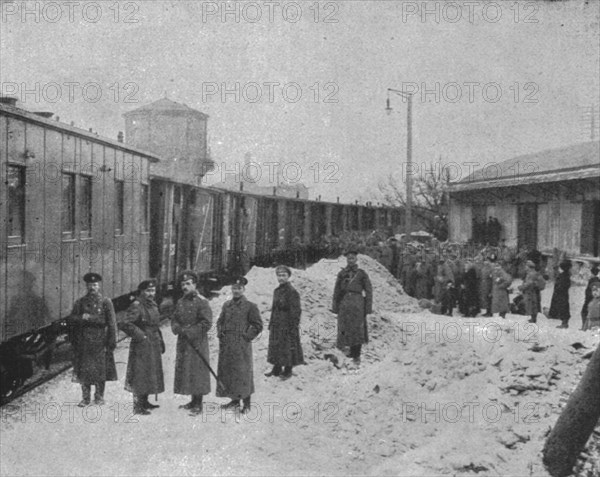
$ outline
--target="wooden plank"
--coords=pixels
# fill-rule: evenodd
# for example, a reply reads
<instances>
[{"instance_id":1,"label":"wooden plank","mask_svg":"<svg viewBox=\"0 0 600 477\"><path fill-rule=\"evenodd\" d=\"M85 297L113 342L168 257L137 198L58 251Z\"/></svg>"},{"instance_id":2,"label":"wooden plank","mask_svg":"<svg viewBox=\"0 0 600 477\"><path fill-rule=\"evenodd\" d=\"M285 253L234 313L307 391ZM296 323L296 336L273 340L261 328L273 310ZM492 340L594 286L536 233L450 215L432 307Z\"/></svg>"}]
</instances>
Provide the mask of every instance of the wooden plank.
<instances>
[{"instance_id":1,"label":"wooden plank","mask_svg":"<svg viewBox=\"0 0 600 477\"><path fill-rule=\"evenodd\" d=\"M122 231L118 234L114 231L118 228L118 224L115 224L115 228L113 230L114 239L113 260L113 273L112 278L113 296L119 296L125 293L123 285L123 276L124 264L123 260L125 241L125 236ZM116 191L116 181L120 181L124 180L124 161L123 152L117 150L115 153L114 180L113 185L113 191ZM118 205L115 199L114 215L116 219ZM115 198L117 193L113 192Z\"/></svg>"},{"instance_id":2,"label":"wooden plank","mask_svg":"<svg viewBox=\"0 0 600 477\"><path fill-rule=\"evenodd\" d=\"M44 273L43 296L50 311L49 319L53 321L65 315L63 311L60 286L61 266L61 243L62 239L61 222L61 177L63 157L63 134L57 131L46 129L45 134L45 165L52 164L52 169L56 169L56 177L47 177L45 181L44 198L43 204L44 210L44 252ZM51 170L46 166L45 171Z\"/></svg>"},{"instance_id":3,"label":"wooden plank","mask_svg":"<svg viewBox=\"0 0 600 477\"><path fill-rule=\"evenodd\" d=\"M2 188L0 192L0 340L5 340L5 328L7 321L8 304L7 295L7 259L8 249L7 232L8 226L7 222L8 218L8 188ZM0 184L5 184L6 180L8 151L8 133L7 135L8 119L4 116L0 116Z\"/></svg>"},{"instance_id":4,"label":"wooden plank","mask_svg":"<svg viewBox=\"0 0 600 477\"><path fill-rule=\"evenodd\" d=\"M103 151L103 162L105 171L102 177L102 197L103 201L102 210L101 242L102 246L103 293L108 296L112 297L116 296L113 280L114 272L115 250L115 221L114 217L115 213L115 160L116 152L114 148L105 147Z\"/></svg>"}]
</instances>

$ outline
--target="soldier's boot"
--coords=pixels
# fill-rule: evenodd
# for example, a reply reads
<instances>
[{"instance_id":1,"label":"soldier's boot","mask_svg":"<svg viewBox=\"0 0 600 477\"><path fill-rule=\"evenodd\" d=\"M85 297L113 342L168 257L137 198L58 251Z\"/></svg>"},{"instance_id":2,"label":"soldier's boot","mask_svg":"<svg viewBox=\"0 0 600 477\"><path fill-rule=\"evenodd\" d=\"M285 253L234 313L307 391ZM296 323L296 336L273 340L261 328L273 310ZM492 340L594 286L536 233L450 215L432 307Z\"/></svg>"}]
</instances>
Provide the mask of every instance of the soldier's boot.
<instances>
[{"instance_id":1,"label":"soldier's boot","mask_svg":"<svg viewBox=\"0 0 600 477\"><path fill-rule=\"evenodd\" d=\"M133 414L140 415L149 415L150 413L144 406L144 396L142 395L135 395L134 393L133 398Z\"/></svg>"},{"instance_id":2,"label":"soldier's boot","mask_svg":"<svg viewBox=\"0 0 600 477\"><path fill-rule=\"evenodd\" d=\"M148 399L149 396L147 394L142 396L143 402L143 407L146 409L150 410L155 409L160 407L159 405L151 404Z\"/></svg>"},{"instance_id":3,"label":"soldier's boot","mask_svg":"<svg viewBox=\"0 0 600 477\"><path fill-rule=\"evenodd\" d=\"M225 409L238 408L240 407L240 403L239 399L231 399L231 400L229 403L221 405L221 409Z\"/></svg>"},{"instance_id":4,"label":"soldier's boot","mask_svg":"<svg viewBox=\"0 0 600 477\"><path fill-rule=\"evenodd\" d=\"M281 373L281 366L277 365L274 365L271 371L267 373L265 373L265 376L269 377L274 376L279 376Z\"/></svg>"},{"instance_id":5,"label":"soldier's boot","mask_svg":"<svg viewBox=\"0 0 600 477\"><path fill-rule=\"evenodd\" d=\"M537 321L537 314L534 314L530 316L532 317L528 320L528 323L536 323Z\"/></svg>"},{"instance_id":6,"label":"soldier's boot","mask_svg":"<svg viewBox=\"0 0 600 477\"><path fill-rule=\"evenodd\" d=\"M195 396L192 396L192 398L190 402L186 404L178 406L181 409L189 410L193 408L195 404Z\"/></svg>"},{"instance_id":7,"label":"soldier's boot","mask_svg":"<svg viewBox=\"0 0 600 477\"><path fill-rule=\"evenodd\" d=\"M95 388L94 401L96 405L104 405L105 403L104 398L105 382L98 382L100 383L96 383Z\"/></svg>"},{"instance_id":8,"label":"soldier's boot","mask_svg":"<svg viewBox=\"0 0 600 477\"><path fill-rule=\"evenodd\" d=\"M82 392L82 399L78 405L78 407L84 407L89 405L90 403L91 390L91 386L87 384L81 384Z\"/></svg>"},{"instance_id":9,"label":"soldier's boot","mask_svg":"<svg viewBox=\"0 0 600 477\"><path fill-rule=\"evenodd\" d=\"M192 399L193 405L190 409L191 413L194 414L201 414L203 410L203 395L193 395Z\"/></svg>"},{"instance_id":10,"label":"soldier's boot","mask_svg":"<svg viewBox=\"0 0 600 477\"><path fill-rule=\"evenodd\" d=\"M243 399L243 408L241 411L242 414L246 414L250 411L251 403L251 398L252 397L248 396L244 398Z\"/></svg>"},{"instance_id":11,"label":"soldier's boot","mask_svg":"<svg viewBox=\"0 0 600 477\"><path fill-rule=\"evenodd\" d=\"M292 366L285 366L282 375L281 373L281 378L282 380L286 380L292 377Z\"/></svg>"}]
</instances>

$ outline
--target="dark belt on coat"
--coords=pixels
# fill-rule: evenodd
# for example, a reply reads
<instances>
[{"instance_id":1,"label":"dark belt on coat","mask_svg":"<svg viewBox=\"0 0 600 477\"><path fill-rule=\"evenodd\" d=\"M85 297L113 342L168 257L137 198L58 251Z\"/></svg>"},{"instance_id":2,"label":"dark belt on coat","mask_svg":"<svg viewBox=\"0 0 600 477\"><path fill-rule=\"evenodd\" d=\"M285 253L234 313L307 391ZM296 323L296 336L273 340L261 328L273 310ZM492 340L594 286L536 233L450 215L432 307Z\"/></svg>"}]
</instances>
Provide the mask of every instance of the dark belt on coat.
<instances>
[{"instance_id":1,"label":"dark belt on coat","mask_svg":"<svg viewBox=\"0 0 600 477\"><path fill-rule=\"evenodd\" d=\"M362 290L361 292L355 291L347 291L344 293L350 293L362 295Z\"/></svg>"}]
</instances>

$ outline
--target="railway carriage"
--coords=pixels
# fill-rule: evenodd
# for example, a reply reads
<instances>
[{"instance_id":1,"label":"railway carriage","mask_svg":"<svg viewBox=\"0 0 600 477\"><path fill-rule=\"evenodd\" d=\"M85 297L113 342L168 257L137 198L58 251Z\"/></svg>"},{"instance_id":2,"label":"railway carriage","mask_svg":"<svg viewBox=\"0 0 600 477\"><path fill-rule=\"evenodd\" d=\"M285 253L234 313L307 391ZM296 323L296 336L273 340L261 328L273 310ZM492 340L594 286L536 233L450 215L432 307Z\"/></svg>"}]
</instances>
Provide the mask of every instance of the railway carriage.
<instances>
[{"instance_id":1,"label":"railway carriage","mask_svg":"<svg viewBox=\"0 0 600 477\"><path fill-rule=\"evenodd\" d=\"M127 308L138 282L150 276L158 279L162 296L177 298L176 277L185 269L195 269L202 277L205 290L225 284L232 276L246 273L252 265L268 266L288 260L287 250L298 241L307 246L328 235L379 228L398 228L401 216L398 210L255 194L193 185L165 175L153 174L151 164L161 160L157 155L51 119L52 113L34 113L17 108L10 98L0 98L0 267L0 394L6 398L32 374L32 361L39 353L52 348L54 341L64 330L62 324L76 299L86 292L81 277L91 270L103 275L103 294L112 298L117 310ZM315 261L323 255L318 249L311 257Z\"/></svg>"}]
</instances>

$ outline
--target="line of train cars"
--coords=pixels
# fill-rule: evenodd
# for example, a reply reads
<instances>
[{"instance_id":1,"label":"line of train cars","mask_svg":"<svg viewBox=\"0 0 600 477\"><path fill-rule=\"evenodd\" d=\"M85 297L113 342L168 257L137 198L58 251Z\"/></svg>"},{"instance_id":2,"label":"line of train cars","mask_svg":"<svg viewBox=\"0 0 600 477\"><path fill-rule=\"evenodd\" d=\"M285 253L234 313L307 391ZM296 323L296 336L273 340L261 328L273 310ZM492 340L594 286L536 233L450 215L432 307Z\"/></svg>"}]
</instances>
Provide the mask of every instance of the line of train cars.
<instances>
[{"instance_id":1,"label":"line of train cars","mask_svg":"<svg viewBox=\"0 0 600 477\"><path fill-rule=\"evenodd\" d=\"M158 279L163 296L172 289L177 275L184 269L194 269L215 286L223 285L231 274L243 273L253 264L267 265L286 258L281 253L298 237L305 244L325 234L336 234L343 230L366 230L399 224L397 210L258 195L190 185L151 175L151 163L161 160L158 156L51 119L51 114L33 113L19 108L13 103L0 102L0 222L2 226L0 232L0 391L3 398L9 396L33 374L33 362L40 362L40 356L50 356L57 337L64 336L64 321L76 299L86 293L81 277L91 270L104 276L103 293L112 298L117 310L127 307L138 283L149 275Z\"/></svg>"}]
</instances>

